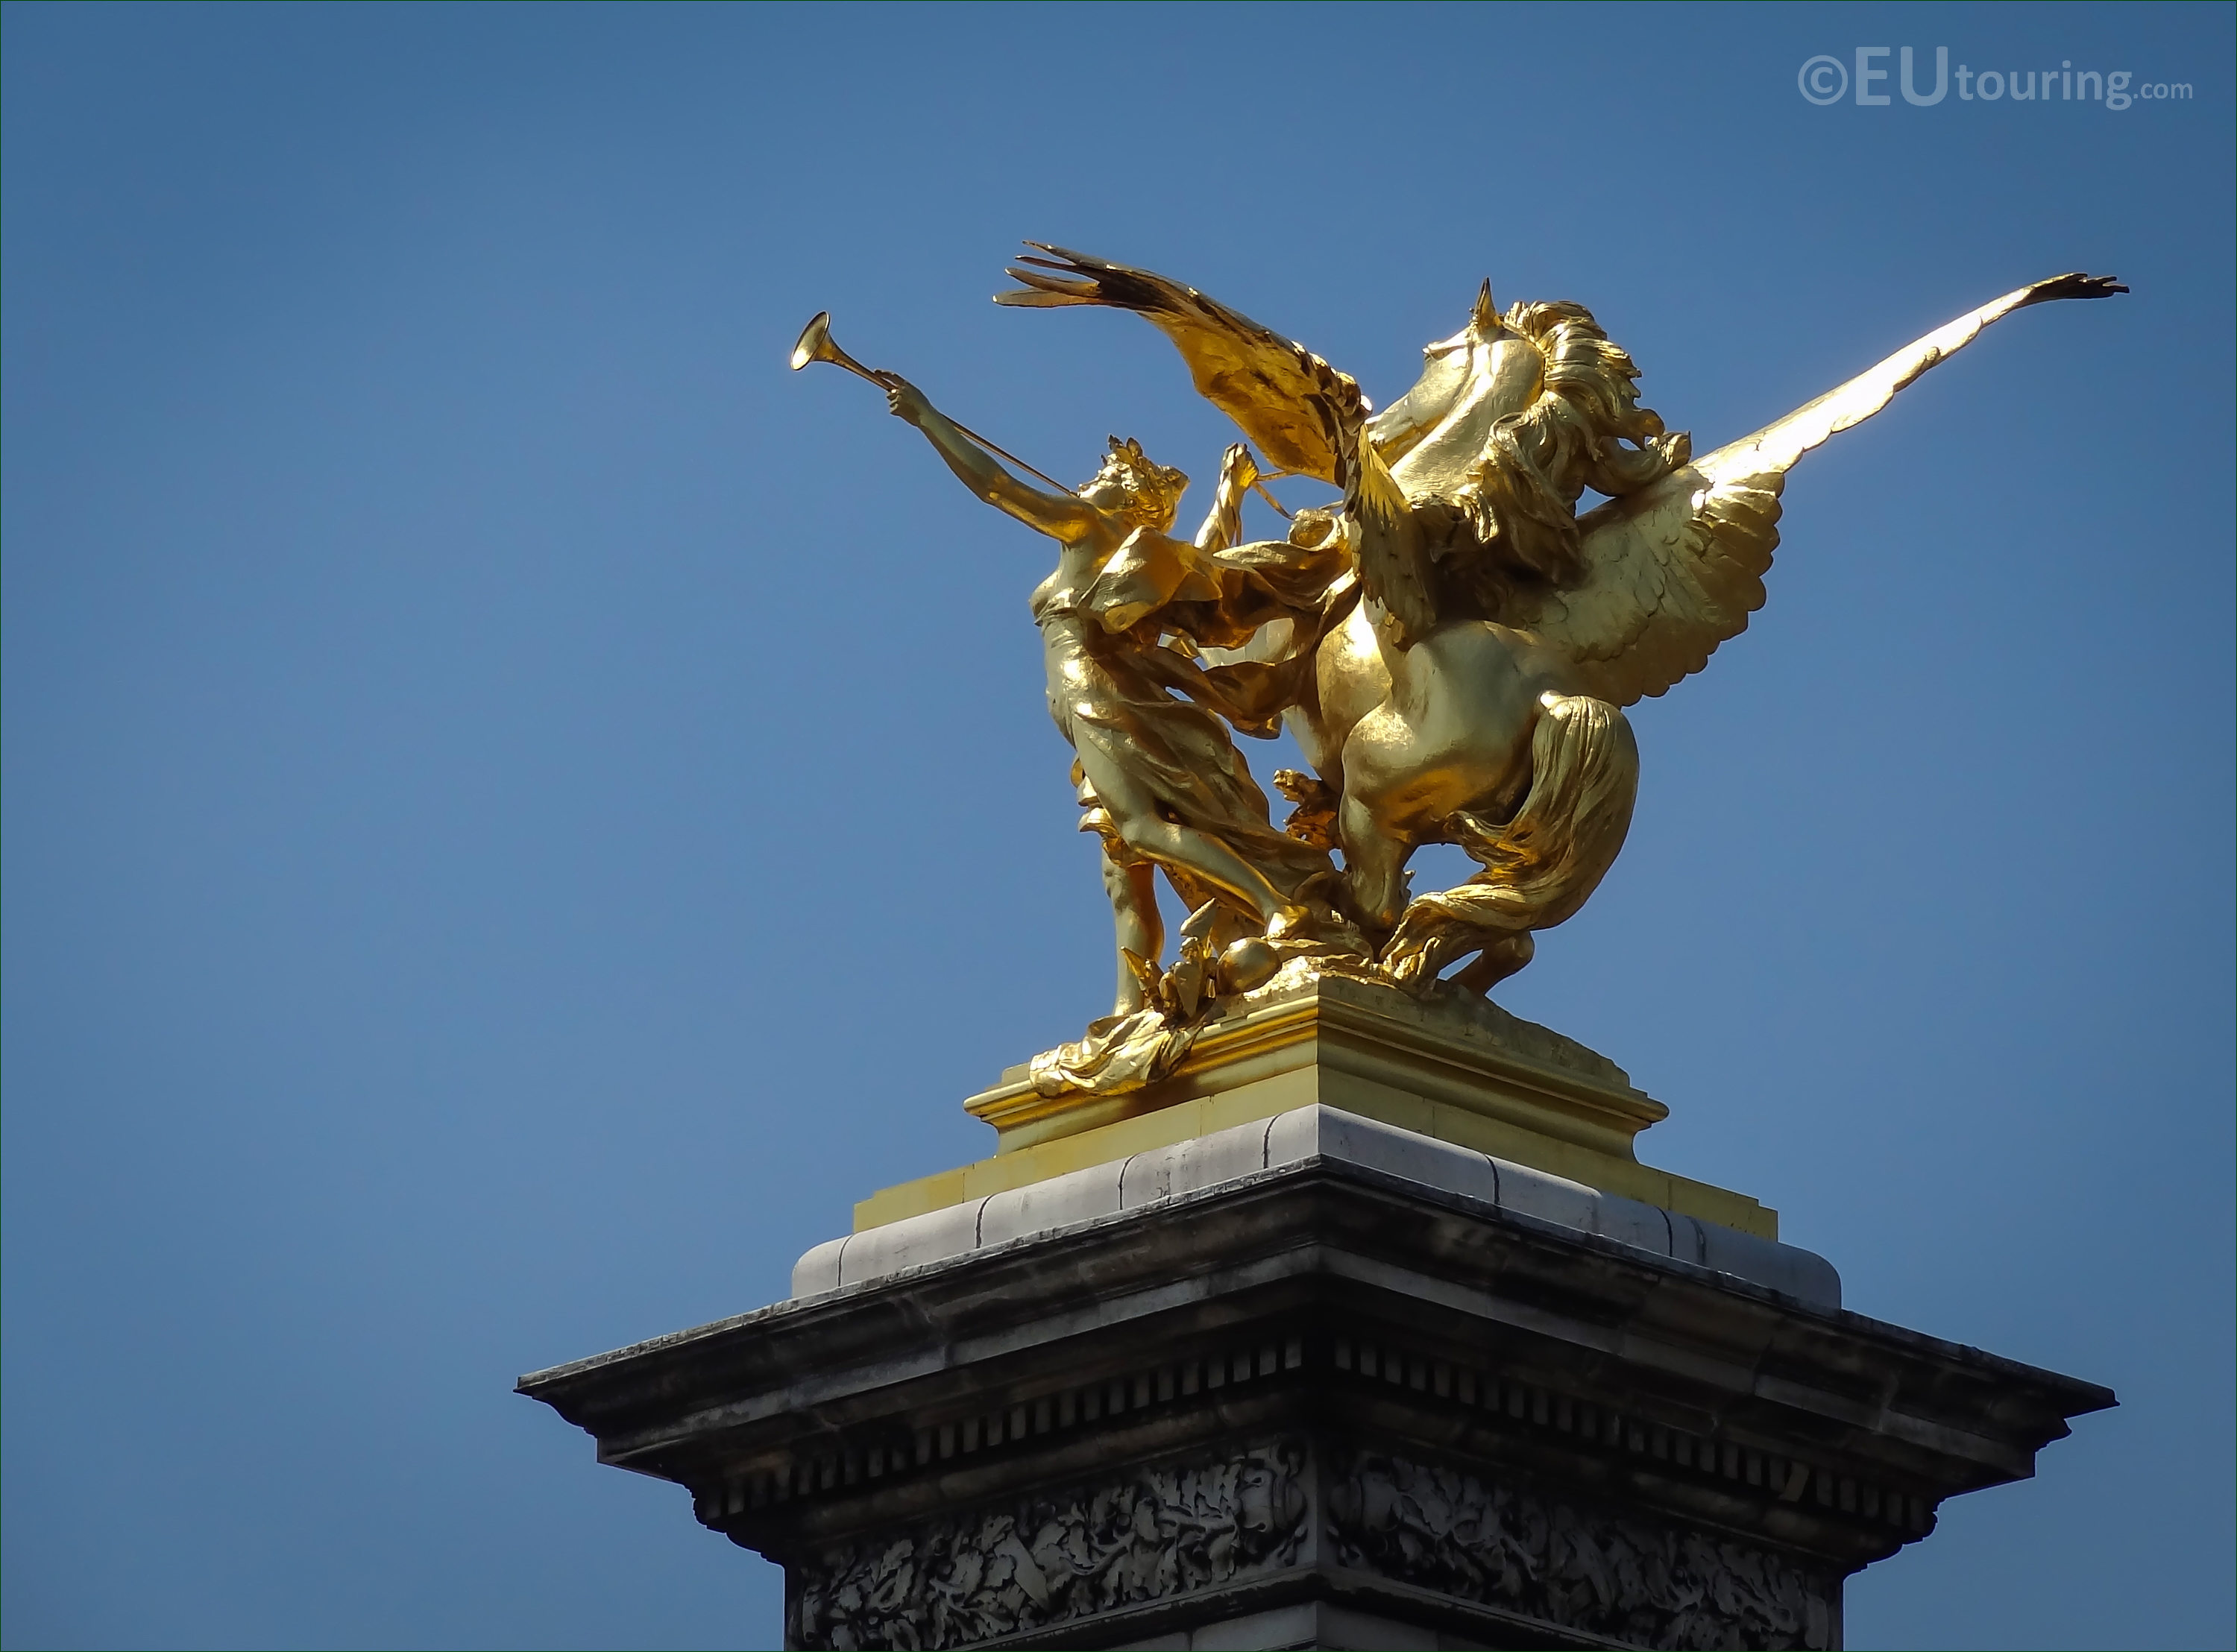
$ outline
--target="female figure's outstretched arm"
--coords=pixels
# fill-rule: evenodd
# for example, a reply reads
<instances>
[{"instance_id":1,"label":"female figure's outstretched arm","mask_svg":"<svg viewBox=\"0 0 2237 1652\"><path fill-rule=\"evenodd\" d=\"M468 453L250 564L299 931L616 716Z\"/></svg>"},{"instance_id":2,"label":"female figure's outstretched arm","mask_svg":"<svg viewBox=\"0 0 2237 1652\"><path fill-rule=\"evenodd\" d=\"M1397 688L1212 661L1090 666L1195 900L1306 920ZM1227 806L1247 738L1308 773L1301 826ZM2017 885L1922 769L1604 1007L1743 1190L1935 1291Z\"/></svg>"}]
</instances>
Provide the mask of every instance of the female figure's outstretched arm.
<instances>
[{"instance_id":1,"label":"female figure's outstretched arm","mask_svg":"<svg viewBox=\"0 0 2237 1652\"><path fill-rule=\"evenodd\" d=\"M1102 521L1102 513L1075 496L1049 493L1022 483L932 405L921 392L906 381L891 375L887 396L891 412L918 427L961 482L977 497L1042 532L1069 544L1088 536Z\"/></svg>"}]
</instances>

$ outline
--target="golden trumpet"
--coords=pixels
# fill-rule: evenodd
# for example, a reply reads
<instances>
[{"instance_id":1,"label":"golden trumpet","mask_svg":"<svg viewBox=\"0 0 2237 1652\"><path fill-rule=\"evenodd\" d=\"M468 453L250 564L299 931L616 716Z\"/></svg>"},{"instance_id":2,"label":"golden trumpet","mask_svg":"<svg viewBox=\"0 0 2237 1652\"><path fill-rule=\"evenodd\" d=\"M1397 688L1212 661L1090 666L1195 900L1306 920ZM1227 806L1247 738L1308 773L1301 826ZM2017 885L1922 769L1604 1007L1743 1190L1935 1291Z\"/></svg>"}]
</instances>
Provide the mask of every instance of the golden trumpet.
<instances>
[{"instance_id":1,"label":"golden trumpet","mask_svg":"<svg viewBox=\"0 0 2237 1652\"><path fill-rule=\"evenodd\" d=\"M808 323L789 357L789 366L797 372L811 362L821 361L835 364L881 387L888 387L892 382L888 376L862 365L838 346L830 333L828 312L820 312Z\"/></svg>"}]
</instances>

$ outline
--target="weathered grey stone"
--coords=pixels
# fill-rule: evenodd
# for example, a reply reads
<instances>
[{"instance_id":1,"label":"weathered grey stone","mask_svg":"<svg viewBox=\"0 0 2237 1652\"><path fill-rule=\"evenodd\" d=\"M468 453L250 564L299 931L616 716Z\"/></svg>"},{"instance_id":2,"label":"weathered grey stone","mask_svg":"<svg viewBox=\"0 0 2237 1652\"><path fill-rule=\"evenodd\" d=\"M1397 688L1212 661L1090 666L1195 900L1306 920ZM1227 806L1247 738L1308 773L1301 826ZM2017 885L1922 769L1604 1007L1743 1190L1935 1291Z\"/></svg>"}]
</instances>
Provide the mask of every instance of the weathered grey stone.
<instances>
[{"instance_id":1,"label":"weathered grey stone","mask_svg":"<svg viewBox=\"0 0 2237 1652\"><path fill-rule=\"evenodd\" d=\"M1129 1162L1120 1160L1071 1174L1058 1179L1000 1193L989 1197L980 1225L981 1243L993 1245L1114 1214L1123 1208L1122 1183Z\"/></svg>"},{"instance_id":2,"label":"weathered grey stone","mask_svg":"<svg viewBox=\"0 0 2237 1652\"><path fill-rule=\"evenodd\" d=\"M842 1287L934 1262L976 1248L980 1241L980 1220L986 1199L980 1199L855 1234L847 1242L840 1255L840 1282Z\"/></svg>"},{"instance_id":3,"label":"weathered grey stone","mask_svg":"<svg viewBox=\"0 0 2237 1652\"><path fill-rule=\"evenodd\" d=\"M1121 1182L1121 1207L1134 1209L1178 1195L1196 1192L1257 1173L1266 1168L1270 1121L1254 1122L1131 1157L1125 1164Z\"/></svg>"},{"instance_id":4,"label":"weathered grey stone","mask_svg":"<svg viewBox=\"0 0 2237 1652\"><path fill-rule=\"evenodd\" d=\"M851 1234L822 1242L804 1254L795 1264L792 1275L792 1292L795 1298L817 1294L840 1287L842 1256L852 1238Z\"/></svg>"},{"instance_id":5,"label":"weathered grey stone","mask_svg":"<svg viewBox=\"0 0 2237 1652\"><path fill-rule=\"evenodd\" d=\"M1810 1253L1590 1188L1577 1182L1325 1106L1314 1105L866 1231L809 1250L795 1267L795 1297L858 1284L967 1251L1050 1232L1245 1178L1275 1168L1324 1158L1366 1167L1408 1181L1666 1256L1673 1254L1822 1305L1839 1306L1839 1279L1829 1263Z\"/></svg>"},{"instance_id":6,"label":"weathered grey stone","mask_svg":"<svg viewBox=\"0 0 2237 1652\"><path fill-rule=\"evenodd\" d=\"M2025 1476L2070 1416L2114 1403L2105 1390L1889 1326L1717 1267L1807 1267L1742 1252L1706 1227L1668 1221L1661 1255L1644 1208L1596 1201L1590 1226L1557 1224L1514 1208L1521 1182L1499 1163L1495 1201L1418 1179L1453 1162L1325 1119L1258 1124L1259 1155L1223 1142L1078 1193L1132 1208L1015 1207L1011 1237L981 1244L992 1201L918 1236L862 1234L802 1259L804 1284L894 1262L897 1270L523 1379L521 1388L594 1433L602 1459L687 1485L702 1522L786 1566L789 1641L795 1646L1838 1646L1842 1579L1930 1531L1943 1497Z\"/></svg>"},{"instance_id":7,"label":"weathered grey stone","mask_svg":"<svg viewBox=\"0 0 2237 1652\"><path fill-rule=\"evenodd\" d=\"M1585 1185L1549 1173L1495 1159L1500 1187L1498 1203L1502 1208L1584 1232L1594 1231L1600 1203L1605 1195ZM1650 1247L1660 1254L1668 1254L1666 1238L1664 1245Z\"/></svg>"},{"instance_id":8,"label":"weathered grey stone","mask_svg":"<svg viewBox=\"0 0 2237 1652\"><path fill-rule=\"evenodd\" d=\"M1601 1193L1595 1195L1589 1230L1620 1243L1665 1255L1677 1254L1673 1241L1672 1214L1640 1201ZM1831 1305L1838 1305L1838 1289L1830 1300ZM1743 1273L1742 1277L1755 1277Z\"/></svg>"}]
</instances>

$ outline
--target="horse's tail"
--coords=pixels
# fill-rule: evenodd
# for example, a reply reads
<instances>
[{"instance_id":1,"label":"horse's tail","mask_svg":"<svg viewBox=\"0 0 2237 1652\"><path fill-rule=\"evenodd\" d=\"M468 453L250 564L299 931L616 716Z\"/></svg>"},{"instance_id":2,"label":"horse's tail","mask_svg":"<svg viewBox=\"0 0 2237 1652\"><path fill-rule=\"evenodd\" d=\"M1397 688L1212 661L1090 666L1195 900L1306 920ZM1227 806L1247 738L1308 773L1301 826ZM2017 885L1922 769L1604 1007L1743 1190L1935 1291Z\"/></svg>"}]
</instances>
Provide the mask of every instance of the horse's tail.
<instances>
[{"instance_id":1,"label":"horse's tail","mask_svg":"<svg viewBox=\"0 0 2237 1652\"><path fill-rule=\"evenodd\" d=\"M1452 961L1468 953L1494 949L1521 962L1529 955L1518 938L1564 922L1579 910L1612 865L1626 839L1635 800L1639 770L1636 742L1620 708L1598 699L1547 693L1532 740L1532 775L1527 793L1510 821L1495 825L1463 810L1445 821L1445 833L1484 868L1467 883L1410 901L1383 955L1382 967L1400 985L1423 991Z\"/></svg>"}]
</instances>

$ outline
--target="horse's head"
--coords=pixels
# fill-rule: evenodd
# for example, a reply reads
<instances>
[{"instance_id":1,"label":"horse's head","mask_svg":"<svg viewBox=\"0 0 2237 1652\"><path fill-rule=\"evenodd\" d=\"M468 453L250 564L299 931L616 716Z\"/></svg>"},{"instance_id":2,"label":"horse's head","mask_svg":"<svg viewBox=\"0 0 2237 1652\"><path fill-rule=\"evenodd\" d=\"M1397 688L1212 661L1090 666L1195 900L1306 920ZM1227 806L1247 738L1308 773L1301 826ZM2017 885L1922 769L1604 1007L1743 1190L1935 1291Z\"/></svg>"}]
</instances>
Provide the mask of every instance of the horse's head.
<instances>
[{"instance_id":1,"label":"horse's head","mask_svg":"<svg viewBox=\"0 0 2237 1652\"><path fill-rule=\"evenodd\" d=\"M1452 497L1485 449L1495 421L1525 411L1543 393L1545 361L1539 347L1506 325L1493 302L1488 280L1479 291L1467 325L1459 332L1425 346L1423 372L1408 395L1369 421L1369 436L1409 497Z\"/></svg>"},{"instance_id":2,"label":"horse's head","mask_svg":"<svg viewBox=\"0 0 2237 1652\"><path fill-rule=\"evenodd\" d=\"M1666 434L1660 418L1637 403L1635 366L1582 306L1567 303L1517 303L1502 314L1494 306L1487 281L1461 332L1426 347L1424 372L1409 394L1369 422L1368 434L1421 519L1464 518L1468 528L1455 539L1449 525L1439 536L1458 558L1451 575L1465 580L1480 573L1491 587L1514 576L1568 583L1580 575L1574 507L1587 488L1613 496L1631 492L1686 462L1688 439Z\"/></svg>"}]
</instances>

